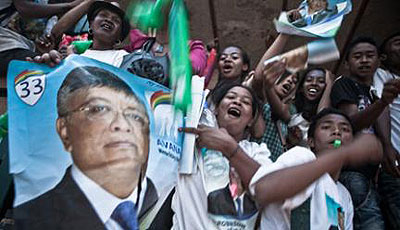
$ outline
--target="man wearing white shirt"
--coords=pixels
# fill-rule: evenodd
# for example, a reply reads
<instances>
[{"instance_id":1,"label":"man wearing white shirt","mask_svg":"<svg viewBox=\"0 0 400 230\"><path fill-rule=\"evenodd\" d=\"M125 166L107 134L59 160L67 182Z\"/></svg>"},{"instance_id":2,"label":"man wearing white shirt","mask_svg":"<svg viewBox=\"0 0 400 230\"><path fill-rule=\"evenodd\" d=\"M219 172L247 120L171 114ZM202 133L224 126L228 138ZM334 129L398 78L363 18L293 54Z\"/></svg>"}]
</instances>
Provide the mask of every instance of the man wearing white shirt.
<instances>
[{"instance_id":1,"label":"man wearing white shirt","mask_svg":"<svg viewBox=\"0 0 400 230\"><path fill-rule=\"evenodd\" d=\"M129 86L115 75L98 67L85 66L73 69L64 80L58 92L57 99L58 118L56 125L57 131L66 150L72 154L73 164L67 171L63 179L56 187L35 199L16 207L13 211L16 229L138 229L137 216L138 210L155 203L158 197L155 188L150 179L143 180L146 168L149 145L149 119L144 105L133 93ZM146 191L146 195L142 195L141 191Z\"/></svg>"},{"instance_id":2,"label":"man wearing white shirt","mask_svg":"<svg viewBox=\"0 0 400 230\"><path fill-rule=\"evenodd\" d=\"M387 219L388 228L393 229L400 229L400 194L398 191L400 188L400 167L399 169L400 160L400 96L397 96L390 105L388 111L383 114L382 119L384 125L379 127L382 131L382 141L384 149L384 158L382 162L383 169L379 175L378 185L378 189L385 207L382 210ZM380 58L384 68L378 68L374 76L373 83L379 97L381 97L385 83L389 81L400 81L400 32L396 32L385 39L380 48Z\"/></svg>"}]
</instances>

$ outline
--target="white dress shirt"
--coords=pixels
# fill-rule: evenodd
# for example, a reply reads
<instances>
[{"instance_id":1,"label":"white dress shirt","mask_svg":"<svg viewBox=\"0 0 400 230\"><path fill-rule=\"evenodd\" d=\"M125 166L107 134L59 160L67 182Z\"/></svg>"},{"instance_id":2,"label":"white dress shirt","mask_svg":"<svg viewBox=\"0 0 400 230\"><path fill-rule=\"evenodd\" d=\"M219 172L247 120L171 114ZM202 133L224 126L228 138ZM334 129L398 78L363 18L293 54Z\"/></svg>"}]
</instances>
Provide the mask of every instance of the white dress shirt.
<instances>
[{"instance_id":1,"label":"white dress shirt","mask_svg":"<svg viewBox=\"0 0 400 230\"><path fill-rule=\"evenodd\" d=\"M122 202L127 201L132 201L135 205L137 198L137 186L134 190L131 195L124 199L121 199L115 196L104 189L95 182L85 175L77 166L73 164L71 170L71 175L74 180L85 195L91 204L100 219L107 229L118 230L124 230L117 222L110 218L115 208ZM147 184L146 180L143 180L142 185L142 191L146 191ZM136 213L138 213L141 205L143 201L143 195L140 195L139 206Z\"/></svg>"}]
</instances>

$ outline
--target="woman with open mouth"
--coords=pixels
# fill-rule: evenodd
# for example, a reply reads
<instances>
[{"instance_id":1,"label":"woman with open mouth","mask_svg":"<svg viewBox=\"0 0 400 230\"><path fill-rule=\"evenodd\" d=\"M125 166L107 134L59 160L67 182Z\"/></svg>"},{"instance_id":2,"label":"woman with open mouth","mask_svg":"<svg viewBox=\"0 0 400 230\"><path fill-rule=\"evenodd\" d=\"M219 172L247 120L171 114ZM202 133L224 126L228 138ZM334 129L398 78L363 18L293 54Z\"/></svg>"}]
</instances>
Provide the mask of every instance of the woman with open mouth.
<instances>
[{"instance_id":1,"label":"woman with open mouth","mask_svg":"<svg viewBox=\"0 0 400 230\"><path fill-rule=\"evenodd\" d=\"M229 178L230 169L228 161L220 152L225 151L231 152L231 158L241 149L252 158L261 164L271 162L269 159L270 153L266 145L249 141L248 131L254 122L258 109L258 102L252 90L240 84L229 84L221 87L216 93L216 108L213 113L209 110L204 111L201 121L209 126L201 125L197 128L184 128L179 130L197 135L195 152L197 161L195 173L191 174L179 174L175 193L172 202L172 208L175 213L173 220L173 229L225 229L221 222L233 224L246 224L245 229L253 229L258 212L254 208L254 203L249 205L249 197L237 191L243 185L230 185ZM212 203L214 195L220 196L225 187L225 201L220 205ZM241 201L240 206L236 205L237 200Z\"/></svg>"},{"instance_id":2,"label":"woman with open mouth","mask_svg":"<svg viewBox=\"0 0 400 230\"><path fill-rule=\"evenodd\" d=\"M219 57L218 63L219 77L219 82L223 81L227 81L231 82L233 81L241 83L247 75L249 71L250 67L250 60L245 50L237 46L227 46L222 52Z\"/></svg>"},{"instance_id":3,"label":"woman with open mouth","mask_svg":"<svg viewBox=\"0 0 400 230\"><path fill-rule=\"evenodd\" d=\"M294 109L290 101L293 96L298 84L298 74L286 71L285 66L285 60L281 61L278 61L267 64L261 72L256 71L254 79L252 83L252 88L256 89L259 93L264 105L262 114L263 120L264 131L261 138L255 140L259 143L266 143L271 153L271 158L274 162L286 149L287 123L289 122ZM257 124L257 128L261 126L261 124Z\"/></svg>"},{"instance_id":4,"label":"woman with open mouth","mask_svg":"<svg viewBox=\"0 0 400 230\"><path fill-rule=\"evenodd\" d=\"M248 55L244 49L240 47L236 46L228 46L223 49L222 53L219 54L218 59L217 65L219 74L218 81L210 95L208 102L212 110L214 108L215 100L216 93L215 92L225 85L235 83L242 83L246 77L249 73L250 65L250 60Z\"/></svg>"},{"instance_id":5,"label":"woman with open mouth","mask_svg":"<svg viewBox=\"0 0 400 230\"><path fill-rule=\"evenodd\" d=\"M335 76L328 70L321 68L311 68L306 70L299 84L299 88L296 92L295 103L297 114L293 115L289 123L289 128L288 143L291 145L296 145L307 146L306 139L307 141L307 131L312 117L325 108L330 107L330 94Z\"/></svg>"}]
</instances>

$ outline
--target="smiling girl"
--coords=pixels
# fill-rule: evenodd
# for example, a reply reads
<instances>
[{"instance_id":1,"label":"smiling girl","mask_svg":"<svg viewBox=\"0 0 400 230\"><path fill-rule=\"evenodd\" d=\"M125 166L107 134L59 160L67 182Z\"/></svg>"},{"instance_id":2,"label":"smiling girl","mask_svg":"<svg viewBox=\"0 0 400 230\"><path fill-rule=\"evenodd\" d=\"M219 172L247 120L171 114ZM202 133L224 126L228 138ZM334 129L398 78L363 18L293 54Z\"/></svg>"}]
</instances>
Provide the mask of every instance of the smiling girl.
<instances>
[{"instance_id":1,"label":"smiling girl","mask_svg":"<svg viewBox=\"0 0 400 230\"><path fill-rule=\"evenodd\" d=\"M289 126L288 142L292 145L299 144L306 147L307 132L311 118L324 108L330 107L330 94L335 76L329 71L322 68L310 68L302 75L304 76L300 82L299 88L296 92L295 103L297 114L292 116L288 126Z\"/></svg>"},{"instance_id":2,"label":"smiling girl","mask_svg":"<svg viewBox=\"0 0 400 230\"><path fill-rule=\"evenodd\" d=\"M201 125L197 128L185 128L180 130L182 131L194 133L198 136L196 142L195 154L197 159L195 172L192 174L179 174L176 188L172 203L172 208L175 213L173 220L173 229L224 229L222 223L239 224L248 226L244 229L254 229L255 220L257 216L257 210L248 207L254 207L254 202L249 200L250 198L239 191L242 186L240 183L230 187L229 180L229 176L230 168L227 159L222 156L221 151L229 151L233 155L242 150L252 159L261 164L265 164L271 162L269 159L270 154L268 149L264 143L260 144L248 141L247 131L252 125L256 116L258 108L257 100L252 90L240 84L228 84L216 92L216 108L214 112L217 127L210 127ZM223 188L226 188L226 199L222 200L220 205L215 206L214 202L209 202L213 197L218 196ZM237 200L241 201L242 207L235 205ZM224 213L231 213L227 215L219 215L220 211ZM207 205L214 205L212 208ZM213 177L209 177L212 173ZM220 182L218 185L216 181Z\"/></svg>"}]
</instances>

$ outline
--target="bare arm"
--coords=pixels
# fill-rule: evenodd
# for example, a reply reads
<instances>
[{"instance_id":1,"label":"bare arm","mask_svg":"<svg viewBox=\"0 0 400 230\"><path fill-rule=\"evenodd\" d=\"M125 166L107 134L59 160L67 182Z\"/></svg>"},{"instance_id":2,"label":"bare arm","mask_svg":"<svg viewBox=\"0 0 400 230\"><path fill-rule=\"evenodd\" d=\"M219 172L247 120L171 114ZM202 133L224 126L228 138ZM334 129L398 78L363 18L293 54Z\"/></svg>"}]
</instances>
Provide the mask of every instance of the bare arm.
<instances>
[{"instance_id":1,"label":"bare arm","mask_svg":"<svg viewBox=\"0 0 400 230\"><path fill-rule=\"evenodd\" d=\"M358 111L358 108L356 104L344 103L342 103L338 105L338 109L342 111L350 117L354 125L356 131L363 130L361 129L367 128L374 124L374 123L378 118L387 105L380 100L376 101L376 102L369 106L365 109L361 111Z\"/></svg>"},{"instance_id":2,"label":"bare arm","mask_svg":"<svg viewBox=\"0 0 400 230\"><path fill-rule=\"evenodd\" d=\"M263 116L262 111L260 111L252 126L250 131L252 139L253 138L261 138L263 135L265 131L265 122Z\"/></svg>"},{"instance_id":3,"label":"bare arm","mask_svg":"<svg viewBox=\"0 0 400 230\"><path fill-rule=\"evenodd\" d=\"M24 17L31 18L42 18L64 13L71 9L78 4L84 0L76 0L72 2L65 3L49 4L41 4L26 0L13 0L14 5L19 13Z\"/></svg>"},{"instance_id":4,"label":"bare arm","mask_svg":"<svg viewBox=\"0 0 400 230\"><path fill-rule=\"evenodd\" d=\"M279 34L272 45L268 48L259 62L256 67L255 72L255 76L252 81L251 86L254 90L260 99L261 98L264 102L265 98L265 91L263 75L264 65L264 61L269 59L270 58L279 54L282 52L289 38L289 35L283 34Z\"/></svg>"},{"instance_id":5,"label":"bare arm","mask_svg":"<svg viewBox=\"0 0 400 230\"><path fill-rule=\"evenodd\" d=\"M78 22L83 15L86 14L89 9L91 5L95 0L85 0L80 4L69 11L65 14L60 19L55 25L52 29L51 33L54 39L54 40L58 40L62 35L62 34Z\"/></svg>"},{"instance_id":6,"label":"bare arm","mask_svg":"<svg viewBox=\"0 0 400 230\"><path fill-rule=\"evenodd\" d=\"M318 103L317 113L321 111L325 108L327 108L331 106L330 96L331 92L331 91L335 77L329 70L326 70L326 86L322 96L321 97L319 104Z\"/></svg>"},{"instance_id":7,"label":"bare arm","mask_svg":"<svg viewBox=\"0 0 400 230\"><path fill-rule=\"evenodd\" d=\"M400 91L400 80L391 80L386 82L384 86L381 98L377 100L372 104L362 111L358 111L356 104L342 103L338 105L338 108L343 111L351 118L356 130L356 131L364 129L369 127L374 124L386 107L388 105L396 98Z\"/></svg>"},{"instance_id":8,"label":"bare arm","mask_svg":"<svg viewBox=\"0 0 400 230\"><path fill-rule=\"evenodd\" d=\"M368 134L364 134L357 138L350 144L337 149L332 149L326 150L319 154L320 156L317 160L304 164L279 170L263 177L256 182L255 193L257 202L262 206L272 202L282 201L293 196L303 190L322 175L325 173L332 173L337 171L344 165L356 166L366 162L375 162L379 161L382 155L382 148L380 142L374 135ZM245 188L247 188L252 178L260 166L256 161L251 158L239 147L237 142L229 135L225 129L212 128L203 126L198 128L189 128L179 129L182 131L199 135L199 141L196 143L201 147L205 147L219 151L227 157L231 164L239 174Z\"/></svg>"},{"instance_id":9,"label":"bare arm","mask_svg":"<svg viewBox=\"0 0 400 230\"><path fill-rule=\"evenodd\" d=\"M181 131L198 135L197 142L197 146L200 148L205 147L208 149L213 149L219 151L225 155L231 162L231 164L236 170L239 174L245 188L247 187L252 177L260 166L256 161L251 158L240 148L238 143L225 129L221 128L215 128L204 126L199 125L199 128L183 128L179 130Z\"/></svg>"},{"instance_id":10,"label":"bare arm","mask_svg":"<svg viewBox=\"0 0 400 230\"><path fill-rule=\"evenodd\" d=\"M278 96L274 88L277 78L283 74L285 70L285 63L281 61L277 61L269 64L266 66L263 72L263 76L265 79L265 90L264 90L266 98L271 107L271 111L273 115L286 123L290 121L291 116L289 110L290 104L284 103L282 99Z\"/></svg>"},{"instance_id":11,"label":"bare arm","mask_svg":"<svg viewBox=\"0 0 400 230\"><path fill-rule=\"evenodd\" d=\"M274 116L275 117L284 122L287 123L289 122L291 117L290 112L290 104L287 104L282 101L278 96L273 88L268 88L270 89L265 91L267 92L266 94L268 99L268 103L269 103L271 107L271 111Z\"/></svg>"},{"instance_id":12,"label":"bare arm","mask_svg":"<svg viewBox=\"0 0 400 230\"><path fill-rule=\"evenodd\" d=\"M66 32L70 28L77 23L80 19L88 10L91 5L95 0L86 0L81 3L69 11L62 17L58 21L54 26L49 34L44 34L36 40L36 47L39 52L43 54L48 53L53 49L57 49L56 44L60 41L62 34ZM67 47L62 47L62 49L67 50Z\"/></svg>"},{"instance_id":13,"label":"bare arm","mask_svg":"<svg viewBox=\"0 0 400 230\"><path fill-rule=\"evenodd\" d=\"M283 34L279 34L277 38L276 38L274 42L267 50L257 65L256 70L256 72L262 72L264 68L264 61L269 59L270 58L279 54L283 51L286 44L289 38L289 35Z\"/></svg>"},{"instance_id":14,"label":"bare arm","mask_svg":"<svg viewBox=\"0 0 400 230\"><path fill-rule=\"evenodd\" d=\"M382 149L379 141L374 135L364 134L355 140L350 144L337 149L331 149L323 151L316 160L297 166L282 169L267 175L257 181L255 188L255 198L259 205L264 206L270 203L282 201L295 195L303 190L325 173L333 173L341 169L342 166L347 165L359 165L362 163L371 161L375 162L380 160L382 153Z\"/></svg>"},{"instance_id":15,"label":"bare arm","mask_svg":"<svg viewBox=\"0 0 400 230\"><path fill-rule=\"evenodd\" d=\"M383 169L387 172L391 174L396 177L400 177L400 171L396 164L400 162L400 157L398 153L392 144L391 139L391 131L390 112L388 106L379 117L376 123L375 127L377 134L382 142L384 153L382 164L383 164Z\"/></svg>"}]
</instances>

